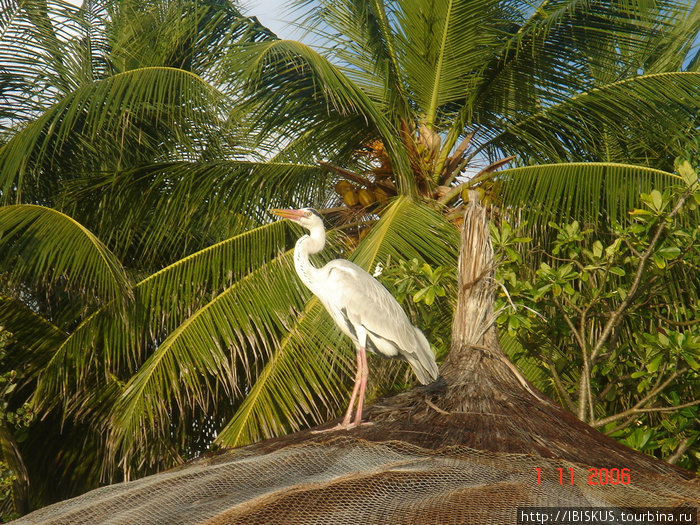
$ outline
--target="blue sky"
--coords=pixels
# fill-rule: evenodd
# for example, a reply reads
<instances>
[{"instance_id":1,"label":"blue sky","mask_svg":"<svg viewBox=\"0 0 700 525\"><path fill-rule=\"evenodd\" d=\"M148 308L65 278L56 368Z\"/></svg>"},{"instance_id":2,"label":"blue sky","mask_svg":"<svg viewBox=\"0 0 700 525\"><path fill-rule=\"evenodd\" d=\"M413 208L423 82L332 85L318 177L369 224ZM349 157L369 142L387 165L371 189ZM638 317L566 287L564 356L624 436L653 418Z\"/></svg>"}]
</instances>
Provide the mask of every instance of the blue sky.
<instances>
[{"instance_id":1,"label":"blue sky","mask_svg":"<svg viewBox=\"0 0 700 525\"><path fill-rule=\"evenodd\" d=\"M295 36L294 28L289 25L287 21L293 21L293 15L289 15L289 10L285 6L288 0L243 0L240 4L245 14L249 16L256 16L261 23L273 31L281 38L289 38Z\"/></svg>"}]
</instances>

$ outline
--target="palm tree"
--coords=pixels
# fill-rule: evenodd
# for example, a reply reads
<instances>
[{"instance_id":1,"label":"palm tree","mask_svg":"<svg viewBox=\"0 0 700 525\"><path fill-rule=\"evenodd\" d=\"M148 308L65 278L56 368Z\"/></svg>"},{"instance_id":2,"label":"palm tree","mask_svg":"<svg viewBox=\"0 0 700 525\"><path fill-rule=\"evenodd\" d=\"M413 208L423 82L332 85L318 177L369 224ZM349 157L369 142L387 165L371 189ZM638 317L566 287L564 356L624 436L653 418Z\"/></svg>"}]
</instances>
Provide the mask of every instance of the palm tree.
<instances>
[{"instance_id":1,"label":"palm tree","mask_svg":"<svg viewBox=\"0 0 700 525\"><path fill-rule=\"evenodd\" d=\"M477 186L505 212L518 210L540 241L547 242L546 222L575 218L600 226L623 219L642 191L674 183L673 163L697 131L698 53L692 47L700 28L699 6L673 2L642 8L622 2L544 2L533 8L525 2L363 2L332 0L310 9L305 25L319 32L328 45L315 48L296 41L273 40L251 44L240 56L238 73L246 80L247 118L256 122L278 158L315 160L334 176L335 190L321 195L329 220L360 241L353 255L368 268L387 257L411 257L398 251L406 245L422 246L425 236L461 216L463 189ZM278 428L268 428L267 417L288 422L286 412L268 412L277 399L291 397L274 376L286 360L297 359L295 338L291 344L285 340L238 413L218 437L220 443L234 445L276 434ZM454 264L453 235L445 232L446 245L433 241L431 248L442 253L420 253L421 261ZM376 231L390 231L394 237L385 253L385 238ZM370 260L362 258L369 249L378 251ZM306 402L293 411L304 413ZM516 167L498 170L509 162Z\"/></svg>"},{"instance_id":2,"label":"palm tree","mask_svg":"<svg viewBox=\"0 0 700 525\"><path fill-rule=\"evenodd\" d=\"M0 179L2 256L1 325L13 335L2 365L19 373L16 387L9 404L17 407L36 393L37 378L49 379L48 367L60 364L70 334L82 335L112 314L124 321L125 311L135 315L127 325L141 318L138 338L144 336L143 312L134 310L140 282L158 270L191 253L246 231L256 219L236 212L247 191L226 192L226 185L236 188L258 162L251 152L250 139L225 119L238 88L224 76L217 61L237 43L272 37L271 33L227 2L86 2L82 9L60 2L6 0L0 7L1 126ZM105 452L104 431L110 417L110 408L127 376L118 377L143 359L123 361L98 371L91 366L103 358L104 344L94 345L95 330L79 343L82 364L90 364L90 373L70 368L86 381L77 398L73 385L63 382L64 403L35 395L33 402L41 412L26 440L18 446L11 432L2 432L4 457L32 478L33 498L51 501L95 485L102 475ZM264 241L278 239L284 230L276 226L220 248L233 261L230 250L245 247L246 256L237 259L242 266L191 285L193 296L205 297L207 287L236 279L246 267L275 254L275 244ZM124 343L139 354L143 341L118 337L105 346ZM207 428L199 428L188 444L194 452ZM154 326L148 339L161 341L167 329ZM167 211L162 207L178 193L185 201ZM130 191L116 191L117 181L128 181ZM166 315L159 320L163 327L174 321ZM293 167L290 179L303 170Z\"/></svg>"},{"instance_id":3,"label":"palm tree","mask_svg":"<svg viewBox=\"0 0 700 525\"><path fill-rule=\"evenodd\" d=\"M327 257L338 253L371 270L379 262L418 259L436 267L456 265L462 189L477 185L504 209L536 201L539 213L530 215L534 227L569 214L600 222L621 216L642 188L672 182L671 164L697 126L698 59L692 48L700 23L697 6L667 0L644 8L623 2L546 1L533 9L527 2L407 1L395 2L332 0L310 10L307 24L325 36L321 47L280 40L226 2L89 2L81 9L38 1L3 1L0 62L8 74L0 92L17 108L1 118L4 144L0 150L0 246L4 277L0 324L15 336L8 348L8 363L24 374L14 399L28 399L43 416L23 446L26 463L49 464L72 481L60 496L98 482L101 474L130 476L166 467L207 448L212 441L231 446L281 434L326 420L343 409L353 354L321 307L296 280L291 262L291 242L299 232L285 222L268 222L268 206L313 205L323 210L332 229ZM384 374L403 379L403 372L389 367ZM47 447L44 431L56 436ZM32 39L27 53L22 38Z\"/></svg>"}]
</instances>

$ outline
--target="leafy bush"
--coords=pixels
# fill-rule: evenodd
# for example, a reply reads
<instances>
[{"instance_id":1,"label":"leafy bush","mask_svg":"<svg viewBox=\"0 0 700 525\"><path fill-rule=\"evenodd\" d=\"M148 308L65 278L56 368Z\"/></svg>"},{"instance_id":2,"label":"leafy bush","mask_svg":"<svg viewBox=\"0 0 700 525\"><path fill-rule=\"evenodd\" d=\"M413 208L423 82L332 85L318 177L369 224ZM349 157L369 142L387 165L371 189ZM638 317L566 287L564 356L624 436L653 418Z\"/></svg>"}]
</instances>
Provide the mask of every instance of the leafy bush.
<instances>
[{"instance_id":1,"label":"leafy bush","mask_svg":"<svg viewBox=\"0 0 700 525\"><path fill-rule=\"evenodd\" d=\"M556 236L549 250L530 246L530 239L518 236L517 230L504 220L499 227L492 226L492 237L500 262L497 268L497 280L503 285L497 298L498 326L520 344L511 355L537 385L590 425L632 447L696 471L700 468L699 436L700 348L699 292L700 232L695 211L700 200L696 173L687 162L679 164L678 171L685 182L684 186L659 192L655 190L640 197L644 207L630 211L633 220L627 225L616 224L607 232L597 232L574 221L567 224L548 224ZM541 258L538 266L523 263L523 252Z\"/></svg>"},{"instance_id":2,"label":"leafy bush","mask_svg":"<svg viewBox=\"0 0 700 525\"><path fill-rule=\"evenodd\" d=\"M582 420L631 447L696 471L700 470L700 398L700 284L697 277L700 266L700 229L695 212L700 201L696 172L686 161L676 167L685 184L674 189L640 195L644 207L630 211L631 221L628 225L615 224L609 231L598 232L575 221L565 224L549 223L553 237L548 249L538 248L515 227L506 220L490 227L496 256L496 281L500 284L496 300L497 322L505 349L530 380ZM380 277L426 333L439 356L448 352L456 283L454 268L434 267L415 259L387 264Z\"/></svg>"}]
</instances>

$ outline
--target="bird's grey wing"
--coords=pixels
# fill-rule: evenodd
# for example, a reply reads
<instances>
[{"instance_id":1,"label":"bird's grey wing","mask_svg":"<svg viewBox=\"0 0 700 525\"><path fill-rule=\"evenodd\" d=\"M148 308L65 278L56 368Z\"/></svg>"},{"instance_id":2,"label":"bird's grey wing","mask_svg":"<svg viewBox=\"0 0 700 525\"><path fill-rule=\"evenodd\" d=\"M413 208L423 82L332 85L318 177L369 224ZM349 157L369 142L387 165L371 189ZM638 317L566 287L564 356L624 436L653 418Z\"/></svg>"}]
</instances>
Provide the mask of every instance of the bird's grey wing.
<instances>
[{"instance_id":1,"label":"bird's grey wing","mask_svg":"<svg viewBox=\"0 0 700 525\"><path fill-rule=\"evenodd\" d=\"M420 330L413 326L397 301L385 287L360 267L346 260L334 260L323 268L327 270L327 284L329 289L325 291L331 295L332 308L340 310L334 317L340 313L350 324L362 326L367 332L369 349L387 357L401 357L409 362L421 383L426 384L437 378L438 372L434 355L427 340Z\"/></svg>"}]
</instances>

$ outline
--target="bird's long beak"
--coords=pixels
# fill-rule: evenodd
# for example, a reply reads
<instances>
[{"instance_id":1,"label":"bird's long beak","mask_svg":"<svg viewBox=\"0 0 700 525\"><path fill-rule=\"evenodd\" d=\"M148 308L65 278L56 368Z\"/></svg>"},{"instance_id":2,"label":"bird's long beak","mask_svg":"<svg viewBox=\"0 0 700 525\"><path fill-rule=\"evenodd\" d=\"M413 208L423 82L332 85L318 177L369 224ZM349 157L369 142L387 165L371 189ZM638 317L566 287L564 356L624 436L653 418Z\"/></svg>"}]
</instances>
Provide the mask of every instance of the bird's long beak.
<instances>
[{"instance_id":1,"label":"bird's long beak","mask_svg":"<svg viewBox=\"0 0 700 525\"><path fill-rule=\"evenodd\" d=\"M288 209L271 209L270 212L281 217L297 221L301 219L304 213L304 210Z\"/></svg>"}]
</instances>

